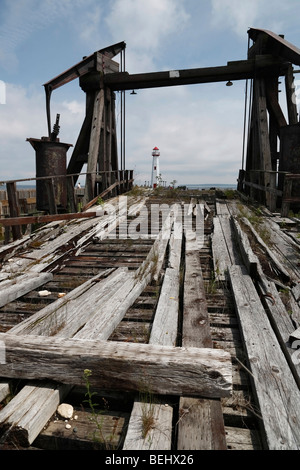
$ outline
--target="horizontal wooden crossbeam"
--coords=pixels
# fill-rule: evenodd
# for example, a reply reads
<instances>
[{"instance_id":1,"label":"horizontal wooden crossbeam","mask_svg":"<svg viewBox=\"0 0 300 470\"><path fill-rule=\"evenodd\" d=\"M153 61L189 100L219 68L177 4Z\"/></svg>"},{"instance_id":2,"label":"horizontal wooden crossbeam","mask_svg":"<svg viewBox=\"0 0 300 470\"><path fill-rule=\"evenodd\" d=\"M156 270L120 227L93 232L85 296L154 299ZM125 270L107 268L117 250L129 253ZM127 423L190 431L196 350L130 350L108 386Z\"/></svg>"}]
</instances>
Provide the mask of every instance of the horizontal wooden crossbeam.
<instances>
[{"instance_id":1,"label":"horizontal wooden crossbeam","mask_svg":"<svg viewBox=\"0 0 300 470\"><path fill-rule=\"evenodd\" d=\"M150 73L132 74L123 72L104 75L104 83L109 86L112 90L122 90L139 89L191 84L241 80L255 78L262 70L265 77L268 73L273 74L275 70L277 74L284 74L284 71L279 70L281 63L278 59L268 55L269 56L258 56L254 59L230 62L225 66L179 70L154 72Z\"/></svg>"},{"instance_id":2,"label":"horizontal wooden crossbeam","mask_svg":"<svg viewBox=\"0 0 300 470\"><path fill-rule=\"evenodd\" d=\"M98 388L131 391L147 390L155 394L220 397L230 396L232 391L232 368L230 355L227 351L205 348L185 348L147 344L92 340L81 340L29 335L16 335L5 333L0 333L0 341L2 364L0 364L0 377L26 379L48 379L71 385L84 385L83 375L85 369L89 369L92 373L90 380L91 385Z\"/></svg>"},{"instance_id":3,"label":"horizontal wooden crossbeam","mask_svg":"<svg viewBox=\"0 0 300 470\"><path fill-rule=\"evenodd\" d=\"M12 226L32 224L39 223L48 223L54 221L69 220L82 218L97 217L97 212L81 212L79 213L72 213L58 214L48 215L30 216L18 217L4 218L0 218L0 223L4 226Z\"/></svg>"}]
</instances>

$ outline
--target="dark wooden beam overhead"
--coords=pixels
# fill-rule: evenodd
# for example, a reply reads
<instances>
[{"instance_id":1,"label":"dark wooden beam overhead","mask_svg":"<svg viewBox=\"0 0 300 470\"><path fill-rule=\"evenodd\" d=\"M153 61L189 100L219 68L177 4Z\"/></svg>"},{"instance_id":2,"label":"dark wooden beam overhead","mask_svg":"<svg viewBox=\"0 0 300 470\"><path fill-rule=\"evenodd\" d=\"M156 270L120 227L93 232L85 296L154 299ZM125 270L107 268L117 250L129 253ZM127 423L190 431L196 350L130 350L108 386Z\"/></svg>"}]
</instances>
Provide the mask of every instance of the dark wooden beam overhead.
<instances>
[{"instance_id":1,"label":"dark wooden beam overhead","mask_svg":"<svg viewBox=\"0 0 300 470\"><path fill-rule=\"evenodd\" d=\"M225 66L189 69L136 74L130 74L126 72L115 73L104 76L104 84L108 86L113 90L125 90L151 88L205 83L234 81L253 78L261 73L265 76L269 75L284 75L284 72L281 61L271 56L259 56L254 59L230 62Z\"/></svg>"},{"instance_id":2,"label":"dark wooden beam overhead","mask_svg":"<svg viewBox=\"0 0 300 470\"><path fill-rule=\"evenodd\" d=\"M262 38L264 39L264 45L265 53L276 55L296 65L300 65L300 49L291 43L284 39L283 35L278 35L268 30L262 29L250 28L248 31L249 38L255 42Z\"/></svg>"}]
</instances>

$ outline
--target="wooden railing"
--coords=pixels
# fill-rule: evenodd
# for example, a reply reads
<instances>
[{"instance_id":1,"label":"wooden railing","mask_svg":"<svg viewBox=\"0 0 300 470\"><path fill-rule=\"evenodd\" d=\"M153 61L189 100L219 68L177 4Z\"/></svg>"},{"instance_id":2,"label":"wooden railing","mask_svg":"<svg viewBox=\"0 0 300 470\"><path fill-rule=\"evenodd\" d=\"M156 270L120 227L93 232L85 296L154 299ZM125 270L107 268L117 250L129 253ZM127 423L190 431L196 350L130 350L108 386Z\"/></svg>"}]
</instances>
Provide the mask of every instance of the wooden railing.
<instances>
[{"instance_id":1,"label":"wooden railing","mask_svg":"<svg viewBox=\"0 0 300 470\"><path fill-rule=\"evenodd\" d=\"M273 212L279 209L282 217L286 217L289 214L290 204L295 203L300 205L300 196L292 196L293 183L298 180L300 183L300 174L294 174L286 172L278 171L251 170L247 172L244 170L240 170L238 181L238 190L243 193L249 195L251 199L265 203L269 210ZM251 175L257 173L263 176L265 181L267 180L267 185L265 184L254 183ZM279 181L282 189L279 189Z\"/></svg>"},{"instance_id":2,"label":"wooden railing","mask_svg":"<svg viewBox=\"0 0 300 470\"><path fill-rule=\"evenodd\" d=\"M85 188L75 188L74 181L75 176L77 180L80 176L89 176L89 173L49 176L5 181L0 181L0 187L5 184L6 198L0 201L1 214L0 217L0 225L5 228L5 240L7 243L10 239L9 231L11 228L13 241L22 237L22 225L26 225L36 223L37 219L41 222L46 222L52 220L58 220L82 217L78 213L85 211L94 204L95 204L98 198L105 198L109 195L114 196L122 194L130 190L133 184L133 170L119 170L121 171L103 172L96 173L96 187L101 190L95 192L95 197L88 202L85 198ZM43 195L46 199L48 208L46 211L38 209L38 193L35 189L35 198L32 194L28 201L24 197L20 197L21 190L17 190L17 184L28 183L36 184L43 181L45 190ZM55 193L55 185L57 181L63 184L66 195L66 202L65 207L59 207L60 202Z\"/></svg>"}]
</instances>

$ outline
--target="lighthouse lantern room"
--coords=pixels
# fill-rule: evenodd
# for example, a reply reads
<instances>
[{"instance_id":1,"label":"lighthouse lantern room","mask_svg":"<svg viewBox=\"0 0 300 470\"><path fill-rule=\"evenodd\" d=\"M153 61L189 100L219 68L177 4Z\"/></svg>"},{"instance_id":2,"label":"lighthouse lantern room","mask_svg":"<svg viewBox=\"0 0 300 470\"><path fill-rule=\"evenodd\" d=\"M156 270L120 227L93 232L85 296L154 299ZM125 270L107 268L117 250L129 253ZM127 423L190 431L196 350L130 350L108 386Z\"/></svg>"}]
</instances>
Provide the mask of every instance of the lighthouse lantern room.
<instances>
[{"instance_id":1,"label":"lighthouse lantern room","mask_svg":"<svg viewBox=\"0 0 300 470\"><path fill-rule=\"evenodd\" d=\"M159 172L159 160L160 152L158 148L159 147L154 147L152 153L153 160L152 165L151 185L152 188L156 188L158 184Z\"/></svg>"}]
</instances>

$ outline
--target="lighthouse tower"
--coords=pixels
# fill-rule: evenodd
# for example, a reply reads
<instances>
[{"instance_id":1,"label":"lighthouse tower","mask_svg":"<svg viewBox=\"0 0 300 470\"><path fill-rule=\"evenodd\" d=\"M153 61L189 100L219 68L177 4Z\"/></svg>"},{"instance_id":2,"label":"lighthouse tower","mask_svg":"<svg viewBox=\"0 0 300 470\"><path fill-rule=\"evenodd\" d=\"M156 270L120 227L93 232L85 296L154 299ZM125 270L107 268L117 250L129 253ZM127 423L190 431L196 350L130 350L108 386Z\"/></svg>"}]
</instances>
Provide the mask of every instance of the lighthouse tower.
<instances>
[{"instance_id":1,"label":"lighthouse tower","mask_svg":"<svg viewBox=\"0 0 300 470\"><path fill-rule=\"evenodd\" d=\"M152 153L153 160L152 165L151 185L152 188L156 188L158 184L159 170L159 159L160 153L158 148L156 147L154 147Z\"/></svg>"}]
</instances>

